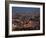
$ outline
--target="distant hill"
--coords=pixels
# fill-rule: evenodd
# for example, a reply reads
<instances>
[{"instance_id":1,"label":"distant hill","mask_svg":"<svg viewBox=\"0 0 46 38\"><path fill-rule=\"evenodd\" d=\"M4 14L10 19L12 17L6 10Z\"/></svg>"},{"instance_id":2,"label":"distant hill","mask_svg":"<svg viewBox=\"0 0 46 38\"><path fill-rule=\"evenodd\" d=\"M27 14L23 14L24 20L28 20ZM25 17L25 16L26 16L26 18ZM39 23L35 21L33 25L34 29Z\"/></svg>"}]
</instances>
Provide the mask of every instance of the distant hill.
<instances>
[{"instance_id":1,"label":"distant hill","mask_svg":"<svg viewBox=\"0 0 46 38\"><path fill-rule=\"evenodd\" d=\"M17 16L31 16L29 17L34 16L40 16L40 13L15 13L17 14L13 14L12 17L15 18Z\"/></svg>"}]
</instances>

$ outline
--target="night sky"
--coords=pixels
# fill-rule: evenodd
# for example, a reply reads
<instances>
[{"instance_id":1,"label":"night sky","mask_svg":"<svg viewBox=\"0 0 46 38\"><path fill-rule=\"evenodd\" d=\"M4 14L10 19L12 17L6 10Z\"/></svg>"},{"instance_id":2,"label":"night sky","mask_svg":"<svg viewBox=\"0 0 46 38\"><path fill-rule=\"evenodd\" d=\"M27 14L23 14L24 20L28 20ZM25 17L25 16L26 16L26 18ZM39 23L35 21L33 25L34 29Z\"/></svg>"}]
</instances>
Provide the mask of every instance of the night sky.
<instances>
[{"instance_id":1,"label":"night sky","mask_svg":"<svg viewBox=\"0 0 46 38\"><path fill-rule=\"evenodd\" d=\"M40 8L36 8L28 7L12 7L12 12L13 14L20 13L40 13Z\"/></svg>"}]
</instances>

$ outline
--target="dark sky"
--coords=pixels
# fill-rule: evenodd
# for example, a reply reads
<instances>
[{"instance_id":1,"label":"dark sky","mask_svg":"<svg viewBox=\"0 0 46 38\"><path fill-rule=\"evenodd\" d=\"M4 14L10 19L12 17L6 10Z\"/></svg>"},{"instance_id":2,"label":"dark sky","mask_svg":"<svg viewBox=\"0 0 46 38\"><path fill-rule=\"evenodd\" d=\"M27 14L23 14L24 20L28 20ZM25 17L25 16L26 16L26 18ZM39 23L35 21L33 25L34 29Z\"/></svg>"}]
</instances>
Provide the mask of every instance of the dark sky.
<instances>
[{"instance_id":1,"label":"dark sky","mask_svg":"<svg viewBox=\"0 0 46 38\"><path fill-rule=\"evenodd\" d=\"M18 13L40 13L40 8L36 8L28 7L12 7L12 10L13 14Z\"/></svg>"}]
</instances>

